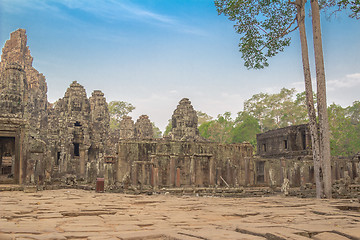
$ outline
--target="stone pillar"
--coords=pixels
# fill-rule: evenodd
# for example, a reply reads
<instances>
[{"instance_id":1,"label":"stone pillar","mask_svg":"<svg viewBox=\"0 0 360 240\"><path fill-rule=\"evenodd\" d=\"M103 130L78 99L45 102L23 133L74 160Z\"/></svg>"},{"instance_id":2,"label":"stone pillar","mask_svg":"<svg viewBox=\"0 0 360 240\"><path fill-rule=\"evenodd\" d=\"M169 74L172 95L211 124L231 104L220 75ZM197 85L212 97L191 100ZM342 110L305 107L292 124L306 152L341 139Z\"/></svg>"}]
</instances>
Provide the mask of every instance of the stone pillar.
<instances>
[{"instance_id":1,"label":"stone pillar","mask_svg":"<svg viewBox=\"0 0 360 240\"><path fill-rule=\"evenodd\" d=\"M136 186L138 184L137 181L138 183L137 174L137 164L135 163L133 163L131 169L131 177L132 185Z\"/></svg>"},{"instance_id":2,"label":"stone pillar","mask_svg":"<svg viewBox=\"0 0 360 240\"><path fill-rule=\"evenodd\" d=\"M230 160L228 158L226 161L226 180L229 185L233 184L232 183L231 174L230 164Z\"/></svg>"},{"instance_id":3,"label":"stone pillar","mask_svg":"<svg viewBox=\"0 0 360 240\"><path fill-rule=\"evenodd\" d=\"M156 157L155 155L151 155L150 158L151 165L150 168L150 185L153 187L155 187L155 173L156 161Z\"/></svg>"},{"instance_id":4,"label":"stone pillar","mask_svg":"<svg viewBox=\"0 0 360 240\"><path fill-rule=\"evenodd\" d=\"M104 163L104 183L105 187L106 187L113 184L113 164L109 163Z\"/></svg>"},{"instance_id":5,"label":"stone pillar","mask_svg":"<svg viewBox=\"0 0 360 240\"><path fill-rule=\"evenodd\" d=\"M216 183L219 187L222 181L220 177L221 175L221 168L217 167L219 168L216 168Z\"/></svg>"},{"instance_id":6,"label":"stone pillar","mask_svg":"<svg viewBox=\"0 0 360 240\"><path fill-rule=\"evenodd\" d=\"M84 177L85 175L85 149L81 148L80 151L79 156L80 154L79 159L80 157L79 161L80 159L80 177Z\"/></svg>"},{"instance_id":7,"label":"stone pillar","mask_svg":"<svg viewBox=\"0 0 360 240\"><path fill-rule=\"evenodd\" d=\"M151 170L150 175L150 185L153 187L155 187L154 182L154 168L153 163L150 168L150 172Z\"/></svg>"},{"instance_id":8,"label":"stone pillar","mask_svg":"<svg viewBox=\"0 0 360 240\"><path fill-rule=\"evenodd\" d=\"M180 187L180 168L177 168L176 171L176 187Z\"/></svg>"},{"instance_id":9,"label":"stone pillar","mask_svg":"<svg viewBox=\"0 0 360 240\"><path fill-rule=\"evenodd\" d=\"M282 178L281 180L283 183L284 179L285 178L289 178L288 173L287 175L288 171L287 173L286 163L285 159L282 158L281 161L281 166Z\"/></svg>"},{"instance_id":10,"label":"stone pillar","mask_svg":"<svg viewBox=\"0 0 360 240\"><path fill-rule=\"evenodd\" d=\"M191 185L195 185L195 161L194 156L190 156L190 179Z\"/></svg>"},{"instance_id":11,"label":"stone pillar","mask_svg":"<svg viewBox=\"0 0 360 240\"><path fill-rule=\"evenodd\" d=\"M175 184L175 156L170 156L170 164L169 169L170 173L169 171L170 182L170 186L174 186Z\"/></svg>"},{"instance_id":12,"label":"stone pillar","mask_svg":"<svg viewBox=\"0 0 360 240\"><path fill-rule=\"evenodd\" d=\"M195 185L201 187L205 186L204 185L204 173L202 167L202 157L197 157L196 161L195 162Z\"/></svg>"},{"instance_id":13,"label":"stone pillar","mask_svg":"<svg viewBox=\"0 0 360 240\"><path fill-rule=\"evenodd\" d=\"M266 162L264 162L263 171L263 177L264 179L263 184L267 184L268 183L267 179L268 175L266 167ZM257 174L258 176L258 173Z\"/></svg>"},{"instance_id":14,"label":"stone pillar","mask_svg":"<svg viewBox=\"0 0 360 240\"><path fill-rule=\"evenodd\" d=\"M129 169L129 164L127 161L126 154L128 151L128 147L126 144L122 143L118 145L118 158L116 172L116 178L118 182L121 182L124 178L125 175L129 172L130 168Z\"/></svg>"},{"instance_id":15,"label":"stone pillar","mask_svg":"<svg viewBox=\"0 0 360 240\"><path fill-rule=\"evenodd\" d=\"M146 173L145 166L146 168L145 163L146 162L143 162L141 167L142 175L141 173L142 178L141 182L142 186L146 185Z\"/></svg>"},{"instance_id":16,"label":"stone pillar","mask_svg":"<svg viewBox=\"0 0 360 240\"><path fill-rule=\"evenodd\" d=\"M15 173L14 178L18 177L19 178L14 181L20 183L18 184L23 184L26 176L26 171L24 171L25 166L24 162L23 149L24 133L21 129L19 135L20 136L15 137L15 161L18 160L15 165L15 167L17 166L19 167L15 168Z\"/></svg>"},{"instance_id":17,"label":"stone pillar","mask_svg":"<svg viewBox=\"0 0 360 240\"><path fill-rule=\"evenodd\" d=\"M209 157L209 182L210 186L214 186L215 184L214 168L214 161L213 157Z\"/></svg>"},{"instance_id":18,"label":"stone pillar","mask_svg":"<svg viewBox=\"0 0 360 240\"><path fill-rule=\"evenodd\" d=\"M250 176L249 161L250 163L249 158L245 157L247 158L244 158L245 166L244 168L245 172L245 184L246 186L249 185L250 181Z\"/></svg>"},{"instance_id":19,"label":"stone pillar","mask_svg":"<svg viewBox=\"0 0 360 240\"><path fill-rule=\"evenodd\" d=\"M307 166L303 165L301 166L300 167L300 186L305 186L306 182L306 174L305 167Z\"/></svg>"},{"instance_id":20,"label":"stone pillar","mask_svg":"<svg viewBox=\"0 0 360 240\"><path fill-rule=\"evenodd\" d=\"M154 168L154 189L157 189L159 185L159 181L158 168L156 168L158 167Z\"/></svg>"}]
</instances>

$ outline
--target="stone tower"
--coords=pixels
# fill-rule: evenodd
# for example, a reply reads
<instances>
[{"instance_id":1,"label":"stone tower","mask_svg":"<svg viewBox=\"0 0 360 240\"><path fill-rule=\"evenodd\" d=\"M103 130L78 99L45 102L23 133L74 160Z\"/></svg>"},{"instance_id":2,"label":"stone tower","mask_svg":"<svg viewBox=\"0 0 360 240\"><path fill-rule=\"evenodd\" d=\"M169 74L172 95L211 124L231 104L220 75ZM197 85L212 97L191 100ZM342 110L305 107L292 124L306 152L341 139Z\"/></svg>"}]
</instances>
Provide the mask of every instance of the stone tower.
<instances>
[{"instance_id":1,"label":"stone tower","mask_svg":"<svg viewBox=\"0 0 360 240\"><path fill-rule=\"evenodd\" d=\"M7 63L4 71L2 72L0 82L1 83L0 88L0 115L3 117L14 117L21 118L23 117L25 102L25 96L27 88L25 73L23 67L17 63Z\"/></svg>"},{"instance_id":2,"label":"stone tower","mask_svg":"<svg viewBox=\"0 0 360 240\"><path fill-rule=\"evenodd\" d=\"M92 95L89 99L90 104L91 116L91 121L93 125L93 129L99 133L99 131L102 133L108 131L110 122L110 118L108 109L108 105L105 98L103 93L99 90L94 90L96 91L93 91Z\"/></svg>"},{"instance_id":3,"label":"stone tower","mask_svg":"<svg viewBox=\"0 0 360 240\"><path fill-rule=\"evenodd\" d=\"M153 138L153 128L152 124L147 115L141 115L135 124L135 134L136 138L141 139L149 139Z\"/></svg>"},{"instance_id":4,"label":"stone tower","mask_svg":"<svg viewBox=\"0 0 360 240\"><path fill-rule=\"evenodd\" d=\"M190 100L187 98L183 98L179 103L177 107L172 116L172 125L171 136L172 140L194 140L192 141L203 140L199 135L198 124L198 118L196 112L191 104Z\"/></svg>"},{"instance_id":5,"label":"stone tower","mask_svg":"<svg viewBox=\"0 0 360 240\"><path fill-rule=\"evenodd\" d=\"M120 139L133 139L135 136L135 126L133 121L131 117L129 116L124 116L122 120L120 122Z\"/></svg>"},{"instance_id":6,"label":"stone tower","mask_svg":"<svg viewBox=\"0 0 360 240\"><path fill-rule=\"evenodd\" d=\"M7 62L8 63L16 63L21 66L23 67L32 65L33 58L31 57L29 47L25 45L27 44L27 40L26 31L23 29L18 29L10 34L10 39L6 41L4 48L2 49L1 68L4 69Z\"/></svg>"},{"instance_id":7,"label":"stone tower","mask_svg":"<svg viewBox=\"0 0 360 240\"><path fill-rule=\"evenodd\" d=\"M60 172L66 172L74 174L78 176L84 176L85 172L85 163L88 158L88 150L91 144L90 137L90 103L85 91L84 87L75 81L73 81L67 90L63 98L58 100L55 104L55 109L54 114L56 114L58 119L59 136L55 136L57 139L57 144L56 148L60 157L59 161L60 169L59 167Z\"/></svg>"},{"instance_id":8,"label":"stone tower","mask_svg":"<svg viewBox=\"0 0 360 240\"><path fill-rule=\"evenodd\" d=\"M11 144L13 151L0 151L0 163L2 158L10 154L13 161L12 166L5 166L11 168L12 178L14 182L41 182L46 174L45 172L49 162L47 145L48 141L47 132L47 109L49 105L47 98L47 87L45 77L32 66L33 59L28 46L26 32L24 29L19 29L10 34L10 39L6 41L2 53L0 65L0 138L1 139L0 148ZM0 164L1 170L4 166Z\"/></svg>"},{"instance_id":9,"label":"stone tower","mask_svg":"<svg viewBox=\"0 0 360 240\"><path fill-rule=\"evenodd\" d=\"M109 132L110 121L110 117L108 109L108 105L105 98L103 93L99 90L95 90L89 99L91 112L91 145L92 149L97 149L104 152L104 145L107 140Z\"/></svg>"}]
</instances>

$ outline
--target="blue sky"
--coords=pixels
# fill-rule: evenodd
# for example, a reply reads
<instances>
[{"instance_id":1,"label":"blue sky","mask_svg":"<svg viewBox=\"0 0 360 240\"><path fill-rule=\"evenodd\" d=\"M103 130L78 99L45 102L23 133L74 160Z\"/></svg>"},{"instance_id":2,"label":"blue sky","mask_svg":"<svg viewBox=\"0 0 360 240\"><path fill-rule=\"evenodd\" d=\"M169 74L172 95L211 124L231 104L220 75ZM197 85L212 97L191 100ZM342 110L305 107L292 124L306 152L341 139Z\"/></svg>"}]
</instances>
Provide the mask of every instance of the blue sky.
<instances>
[{"instance_id":1,"label":"blue sky","mask_svg":"<svg viewBox=\"0 0 360 240\"><path fill-rule=\"evenodd\" d=\"M89 97L93 90L103 90L108 101L119 100L131 103L137 108L131 115L135 121L139 115L146 114L163 130L180 100L185 97L191 100L195 109L203 111L214 117L228 110L234 114L243 109L243 102L254 94L262 92L273 93L278 92L282 87L295 88L299 91L303 91L304 87L299 44L297 31L292 34L292 44L282 53L270 60L270 66L263 70L247 70L244 66L238 48L239 35L235 33L232 23L224 16L218 16L212 0L63 0L0 0L0 45L3 47L11 32L19 28L26 28L28 37L28 44L34 60L33 64L35 68L46 76L48 87L48 100L53 102L62 97L70 83L75 80L85 87ZM345 14L340 14L335 18L322 21L323 40L329 104L333 102L346 106L359 99L360 85L360 20L349 19ZM310 24L308 38L311 39Z\"/></svg>"}]
</instances>

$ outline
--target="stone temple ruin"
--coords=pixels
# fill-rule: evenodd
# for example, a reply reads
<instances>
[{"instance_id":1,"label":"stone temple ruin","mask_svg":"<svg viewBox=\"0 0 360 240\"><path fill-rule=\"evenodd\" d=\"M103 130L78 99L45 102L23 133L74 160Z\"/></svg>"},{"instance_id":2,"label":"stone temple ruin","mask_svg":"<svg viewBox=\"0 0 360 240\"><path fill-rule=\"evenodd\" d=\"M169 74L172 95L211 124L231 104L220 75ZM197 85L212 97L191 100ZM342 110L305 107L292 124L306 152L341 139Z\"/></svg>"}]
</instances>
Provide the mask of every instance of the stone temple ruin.
<instances>
[{"instance_id":1,"label":"stone temple ruin","mask_svg":"<svg viewBox=\"0 0 360 240\"><path fill-rule=\"evenodd\" d=\"M291 187L298 187L305 188L314 184L314 171L311 144L311 140L310 131L307 124L302 125L297 125L269 131L265 133L257 134L257 153L254 158L255 180L256 185L275 186L279 186L287 177ZM333 156L331 160L332 179L335 191L335 195L346 195L344 187L347 187L347 191L351 191L358 192L358 184L360 181L360 157L357 153L356 155L348 158ZM352 186L351 183L357 183Z\"/></svg>"},{"instance_id":2,"label":"stone temple ruin","mask_svg":"<svg viewBox=\"0 0 360 240\"><path fill-rule=\"evenodd\" d=\"M98 177L105 178L105 186L168 187L202 187L281 186L285 177L289 179L292 186L303 186L314 181L311 152L311 142L306 125L294 126L267 132L257 136L257 155L253 157L253 148L250 143L232 144L222 144L209 142L199 136L197 115L189 100L185 98L180 101L172 116L172 128L169 136L159 139L153 139L153 128L148 116L142 115L135 123L128 115L121 120L119 129L115 131L109 128L110 117L105 96L101 91L95 90L88 99L84 87L75 81L70 84L63 97L53 104L47 101L47 86L45 77L32 66L33 59L27 44L26 30L19 29L11 34L2 51L0 69L0 183L35 184L50 184L62 181L68 182L69 176L75 181L93 185ZM359 157L355 157L351 160L333 159L334 180L347 177L355 181L359 176Z\"/></svg>"},{"instance_id":3,"label":"stone temple ruin","mask_svg":"<svg viewBox=\"0 0 360 240\"><path fill-rule=\"evenodd\" d=\"M120 123L120 129L116 133L108 129L110 119L106 99L101 91L95 90L88 99L84 87L75 81L70 84L63 97L51 105L47 100L47 88L45 77L32 67L33 59L28 48L25 30L19 29L11 34L10 40L6 42L2 52L1 64L0 113L0 129L1 183L40 184L56 182L69 175L76 179L85 183L94 183L98 177L104 177L106 185L121 184L160 186L211 186L217 184L229 184L234 186L251 182L250 165L253 150L250 144L223 145L207 142L199 136L196 112L187 98L182 99L172 117L173 128L169 137L162 139L153 139L153 128L148 116L143 115L135 122L129 117L124 117Z\"/></svg>"}]
</instances>

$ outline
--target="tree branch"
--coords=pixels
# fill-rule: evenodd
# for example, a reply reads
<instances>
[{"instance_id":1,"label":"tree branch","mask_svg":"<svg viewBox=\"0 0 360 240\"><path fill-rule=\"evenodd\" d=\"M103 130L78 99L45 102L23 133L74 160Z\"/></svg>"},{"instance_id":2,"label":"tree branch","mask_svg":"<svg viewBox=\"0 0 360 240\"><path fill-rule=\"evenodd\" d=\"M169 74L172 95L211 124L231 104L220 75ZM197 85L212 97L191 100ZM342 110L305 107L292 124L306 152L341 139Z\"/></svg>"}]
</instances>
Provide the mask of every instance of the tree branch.
<instances>
[{"instance_id":1,"label":"tree branch","mask_svg":"<svg viewBox=\"0 0 360 240\"><path fill-rule=\"evenodd\" d=\"M267 46L271 43L277 39L278 39L294 31L299 27L297 26L293 29L289 31L288 31L295 22L296 20L296 16L294 19L286 29L278 36L274 38L270 41L269 41L258 51L260 52Z\"/></svg>"},{"instance_id":2,"label":"tree branch","mask_svg":"<svg viewBox=\"0 0 360 240\"><path fill-rule=\"evenodd\" d=\"M259 28L261 30L266 34L267 34L269 33L265 31L267 30L265 30L258 25L256 23L255 26Z\"/></svg>"}]
</instances>

